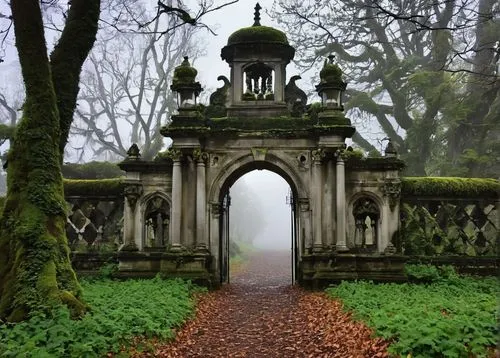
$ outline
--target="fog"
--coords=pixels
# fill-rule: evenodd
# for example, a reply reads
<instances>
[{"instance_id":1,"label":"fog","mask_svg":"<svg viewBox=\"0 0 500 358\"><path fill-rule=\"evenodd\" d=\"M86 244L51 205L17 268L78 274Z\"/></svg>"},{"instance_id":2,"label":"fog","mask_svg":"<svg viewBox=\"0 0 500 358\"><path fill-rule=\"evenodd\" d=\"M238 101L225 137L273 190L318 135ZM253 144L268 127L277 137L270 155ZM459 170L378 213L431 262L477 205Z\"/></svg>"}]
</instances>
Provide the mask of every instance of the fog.
<instances>
[{"instance_id":1,"label":"fog","mask_svg":"<svg viewBox=\"0 0 500 358\"><path fill-rule=\"evenodd\" d=\"M243 220L246 233L253 243L254 247L259 249L276 250L291 250L291 209L287 202L287 196L289 195L290 187L286 181L280 176L268 170L255 170L241 177L231 188L231 232L234 232L234 226ZM252 198L246 199L238 194L242 191L246 191ZM240 218L234 216L240 213L247 213ZM253 212L248 210L248 205L252 205Z\"/></svg>"}]
</instances>

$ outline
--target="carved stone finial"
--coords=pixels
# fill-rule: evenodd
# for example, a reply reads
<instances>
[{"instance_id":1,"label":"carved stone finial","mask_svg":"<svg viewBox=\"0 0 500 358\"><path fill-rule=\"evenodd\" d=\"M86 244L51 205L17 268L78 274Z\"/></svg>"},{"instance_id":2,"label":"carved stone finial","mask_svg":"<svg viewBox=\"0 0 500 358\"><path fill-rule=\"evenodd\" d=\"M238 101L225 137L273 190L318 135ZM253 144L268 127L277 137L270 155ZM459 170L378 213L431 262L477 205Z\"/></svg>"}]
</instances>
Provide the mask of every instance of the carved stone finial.
<instances>
[{"instance_id":1,"label":"carved stone finial","mask_svg":"<svg viewBox=\"0 0 500 358\"><path fill-rule=\"evenodd\" d=\"M127 152L128 158L129 159L134 160L138 160L141 156L140 151L136 143L135 143L131 145Z\"/></svg>"},{"instance_id":2,"label":"carved stone finial","mask_svg":"<svg viewBox=\"0 0 500 358\"><path fill-rule=\"evenodd\" d=\"M260 10L262 9L259 3L257 3L254 9L255 9L254 16L254 22L253 26L261 26L260 21Z\"/></svg>"},{"instance_id":3,"label":"carved stone finial","mask_svg":"<svg viewBox=\"0 0 500 358\"><path fill-rule=\"evenodd\" d=\"M397 155L397 151L395 146L389 137L388 140L388 142L384 152L386 157L396 157Z\"/></svg>"}]
</instances>

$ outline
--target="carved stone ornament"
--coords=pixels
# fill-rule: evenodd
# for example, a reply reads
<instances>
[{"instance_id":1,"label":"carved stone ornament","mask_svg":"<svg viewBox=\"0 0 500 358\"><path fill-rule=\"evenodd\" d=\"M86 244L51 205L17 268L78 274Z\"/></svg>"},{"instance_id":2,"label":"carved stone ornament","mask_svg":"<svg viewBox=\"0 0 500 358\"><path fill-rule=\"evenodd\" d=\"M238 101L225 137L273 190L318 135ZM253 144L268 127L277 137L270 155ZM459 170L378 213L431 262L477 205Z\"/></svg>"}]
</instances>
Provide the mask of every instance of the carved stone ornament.
<instances>
[{"instance_id":1,"label":"carved stone ornament","mask_svg":"<svg viewBox=\"0 0 500 358\"><path fill-rule=\"evenodd\" d=\"M385 181L382 186L381 189L382 193L389 199L389 204L391 211L395 208L399 201L401 193L401 183L398 179L397 181L392 180L390 181Z\"/></svg>"},{"instance_id":2,"label":"carved stone ornament","mask_svg":"<svg viewBox=\"0 0 500 358\"><path fill-rule=\"evenodd\" d=\"M395 255L397 252L396 247L390 242L387 246L384 251L384 255L389 256Z\"/></svg>"},{"instance_id":3,"label":"carved stone ornament","mask_svg":"<svg viewBox=\"0 0 500 358\"><path fill-rule=\"evenodd\" d=\"M136 143L133 143L127 152L128 159L137 160L141 157L140 150Z\"/></svg>"},{"instance_id":4,"label":"carved stone ornament","mask_svg":"<svg viewBox=\"0 0 500 358\"><path fill-rule=\"evenodd\" d=\"M316 164L321 163L321 160L325 157L325 153L323 149L321 148L317 148L319 149L313 150L311 151L311 155L313 160Z\"/></svg>"},{"instance_id":5,"label":"carved stone ornament","mask_svg":"<svg viewBox=\"0 0 500 358\"><path fill-rule=\"evenodd\" d=\"M124 187L124 194L129 204L132 211L134 211L138 198L142 195L143 191L143 188L141 184L130 184Z\"/></svg>"},{"instance_id":6,"label":"carved stone ornament","mask_svg":"<svg viewBox=\"0 0 500 358\"><path fill-rule=\"evenodd\" d=\"M218 217L222 212L222 208L220 203L211 203L211 210L212 214Z\"/></svg>"},{"instance_id":7,"label":"carved stone ornament","mask_svg":"<svg viewBox=\"0 0 500 358\"><path fill-rule=\"evenodd\" d=\"M182 153L181 151L177 149L172 148L168 151L170 152L170 157L171 157L173 161L180 161L182 157Z\"/></svg>"},{"instance_id":8,"label":"carved stone ornament","mask_svg":"<svg viewBox=\"0 0 500 358\"><path fill-rule=\"evenodd\" d=\"M308 212L310 210L310 206L309 199L305 198L299 198L299 210L302 212Z\"/></svg>"},{"instance_id":9,"label":"carved stone ornament","mask_svg":"<svg viewBox=\"0 0 500 358\"><path fill-rule=\"evenodd\" d=\"M193 150L192 158L198 163L202 162L205 163L206 163L209 157L209 154L206 152L201 151L201 149L199 148L197 148Z\"/></svg>"}]
</instances>

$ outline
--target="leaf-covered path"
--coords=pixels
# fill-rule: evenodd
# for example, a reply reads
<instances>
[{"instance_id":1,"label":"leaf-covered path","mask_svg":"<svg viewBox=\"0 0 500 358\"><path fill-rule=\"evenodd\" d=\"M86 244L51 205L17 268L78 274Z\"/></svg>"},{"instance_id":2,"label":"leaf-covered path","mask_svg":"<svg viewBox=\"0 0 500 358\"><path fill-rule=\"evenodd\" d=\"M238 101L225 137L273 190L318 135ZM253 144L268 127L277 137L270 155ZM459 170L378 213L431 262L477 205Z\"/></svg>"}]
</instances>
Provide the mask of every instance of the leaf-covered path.
<instances>
[{"instance_id":1,"label":"leaf-covered path","mask_svg":"<svg viewBox=\"0 0 500 358\"><path fill-rule=\"evenodd\" d=\"M311 293L291 285L289 253L271 252L256 252L251 258L245 270L231 278L231 283L220 290L204 295L199 302L195 319L189 322L178 333L176 340L169 345L157 347L154 356L159 357L340 357L386 357L385 349L388 344L380 339L371 338L372 332L362 324L352 320L349 314L343 313L340 303L327 298L323 293Z\"/></svg>"}]
</instances>

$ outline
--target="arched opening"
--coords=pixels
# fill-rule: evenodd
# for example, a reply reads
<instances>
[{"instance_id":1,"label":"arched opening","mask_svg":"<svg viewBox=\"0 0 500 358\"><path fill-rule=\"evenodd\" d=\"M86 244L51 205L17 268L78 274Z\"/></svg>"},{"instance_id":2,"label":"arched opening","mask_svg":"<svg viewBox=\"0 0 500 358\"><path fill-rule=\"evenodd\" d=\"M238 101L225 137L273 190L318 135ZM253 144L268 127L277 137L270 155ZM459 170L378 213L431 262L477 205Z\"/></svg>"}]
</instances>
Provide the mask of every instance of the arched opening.
<instances>
[{"instance_id":1,"label":"arched opening","mask_svg":"<svg viewBox=\"0 0 500 358\"><path fill-rule=\"evenodd\" d=\"M243 87L242 98L244 101L267 100L274 100L274 71L272 67L261 62L258 62L247 65L243 70Z\"/></svg>"},{"instance_id":2,"label":"arched opening","mask_svg":"<svg viewBox=\"0 0 500 358\"><path fill-rule=\"evenodd\" d=\"M158 195L155 195L148 199L144 215L144 224L143 245L144 249L164 249L170 242L170 206L166 199Z\"/></svg>"},{"instance_id":3,"label":"arched opening","mask_svg":"<svg viewBox=\"0 0 500 358\"><path fill-rule=\"evenodd\" d=\"M372 253L377 251L377 243L380 236L379 227L380 211L375 201L368 197L361 197L354 202L352 215L353 215L355 221L354 244L354 250L363 253Z\"/></svg>"},{"instance_id":4,"label":"arched opening","mask_svg":"<svg viewBox=\"0 0 500 358\"><path fill-rule=\"evenodd\" d=\"M232 270L231 260L244 253L245 247L255 250L251 255L256 256L268 265L271 275L278 275L283 282L292 283L296 280L296 267L298 259L297 220L295 215L297 191L294 184L284 171L266 162L252 162L251 165L246 165L233 172L225 181L220 191L220 199L221 207L219 221L219 260L220 278L221 282L231 282Z\"/></svg>"}]
</instances>

